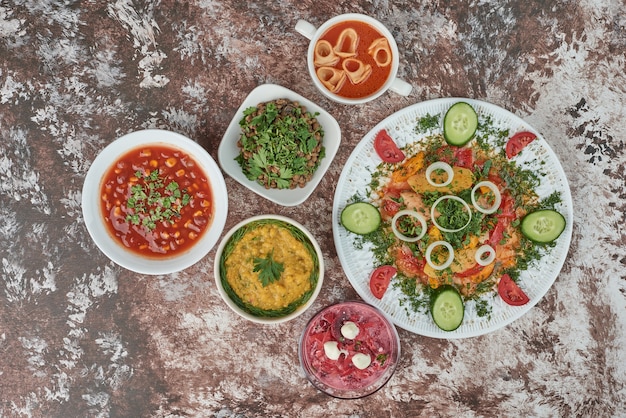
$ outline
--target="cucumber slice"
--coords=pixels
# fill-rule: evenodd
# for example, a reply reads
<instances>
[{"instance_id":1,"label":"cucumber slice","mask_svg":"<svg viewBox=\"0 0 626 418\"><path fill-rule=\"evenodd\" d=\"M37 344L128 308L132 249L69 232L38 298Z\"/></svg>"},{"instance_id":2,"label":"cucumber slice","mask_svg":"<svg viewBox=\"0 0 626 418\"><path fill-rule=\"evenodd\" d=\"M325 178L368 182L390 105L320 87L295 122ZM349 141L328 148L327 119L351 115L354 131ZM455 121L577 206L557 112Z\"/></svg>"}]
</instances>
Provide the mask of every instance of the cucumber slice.
<instances>
[{"instance_id":1,"label":"cucumber slice","mask_svg":"<svg viewBox=\"0 0 626 418\"><path fill-rule=\"evenodd\" d=\"M344 208L341 214L341 223L348 231L362 235L370 233L376 230L379 226L381 222L381 215L377 208L371 204L366 202L356 202L348 205Z\"/></svg>"},{"instance_id":2,"label":"cucumber slice","mask_svg":"<svg viewBox=\"0 0 626 418\"><path fill-rule=\"evenodd\" d=\"M441 329L445 331L452 331L458 328L462 323L464 316L464 304L460 294L456 288L450 285L443 285L433 291L431 295L430 306L431 315L436 325Z\"/></svg>"},{"instance_id":3,"label":"cucumber slice","mask_svg":"<svg viewBox=\"0 0 626 418\"><path fill-rule=\"evenodd\" d=\"M553 210L545 209L529 213L522 219L521 226L521 232L529 239L537 243L549 243L558 238L565 228L566 222L562 214Z\"/></svg>"},{"instance_id":4,"label":"cucumber slice","mask_svg":"<svg viewBox=\"0 0 626 418\"><path fill-rule=\"evenodd\" d=\"M451 145L462 146L471 140L474 136L478 126L478 117L472 106L465 102L457 102L450 107L444 116L443 131L445 140Z\"/></svg>"}]
</instances>

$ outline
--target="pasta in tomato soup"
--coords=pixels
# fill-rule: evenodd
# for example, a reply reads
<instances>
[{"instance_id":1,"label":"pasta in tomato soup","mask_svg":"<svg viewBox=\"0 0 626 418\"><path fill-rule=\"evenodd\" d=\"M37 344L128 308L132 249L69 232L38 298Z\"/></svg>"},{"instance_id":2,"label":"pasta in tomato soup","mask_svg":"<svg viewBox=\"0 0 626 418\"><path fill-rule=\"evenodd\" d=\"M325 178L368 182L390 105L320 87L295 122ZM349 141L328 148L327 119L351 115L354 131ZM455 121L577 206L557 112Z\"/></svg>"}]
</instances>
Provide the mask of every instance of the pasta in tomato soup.
<instances>
[{"instance_id":1,"label":"pasta in tomato soup","mask_svg":"<svg viewBox=\"0 0 626 418\"><path fill-rule=\"evenodd\" d=\"M314 63L316 75L322 84L331 92L343 97L350 99L368 97L381 89L391 74L392 51L388 39L375 28L367 23L357 20L350 20L335 24L326 31L315 44L314 53Z\"/></svg>"}]
</instances>

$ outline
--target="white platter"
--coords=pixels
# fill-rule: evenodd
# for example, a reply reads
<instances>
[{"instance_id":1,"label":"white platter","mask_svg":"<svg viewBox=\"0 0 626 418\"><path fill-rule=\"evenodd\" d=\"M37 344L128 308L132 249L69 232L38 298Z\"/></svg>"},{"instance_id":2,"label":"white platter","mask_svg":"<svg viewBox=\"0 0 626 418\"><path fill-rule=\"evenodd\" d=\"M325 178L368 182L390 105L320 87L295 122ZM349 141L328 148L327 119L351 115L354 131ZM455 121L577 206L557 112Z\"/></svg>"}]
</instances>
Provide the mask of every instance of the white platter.
<instances>
[{"instance_id":1,"label":"white platter","mask_svg":"<svg viewBox=\"0 0 626 418\"><path fill-rule=\"evenodd\" d=\"M331 164L338 150L341 140L341 132L337 121L326 111L314 103L300 95L282 86L271 84L265 84L259 86L250 92L235 114L225 133L218 149L218 160L224 172L241 184L264 198L284 206L295 206L301 204L312 194ZM265 102L282 98L300 102L311 114L318 113L317 119L323 128L324 132L323 144L326 150L326 154L312 178L304 187L292 189L267 189L255 181L249 180L242 171L241 167L235 160L241 150L236 146L242 132L239 123L242 118L244 110L257 105L261 102Z\"/></svg>"},{"instance_id":2,"label":"white platter","mask_svg":"<svg viewBox=\"0 0 626 418\"><path fill-rule=\"evenodd\" d=\"M451 339L471 337L485 334L506 326L526 313L542 298L552 285L562 268L570 246L573 220L573 208L570 190L565 174L556 155L542 136L522 119L499 107L485 102L462 98L445 98L418 103L399 111L385 119L368 132L355 148L344 166L335 192L332 215L334 241L341 264L351 284L363 299L388 314L396 325L414 333L430 337ZM537 139L527 146L515 159L523 168L540 167L544 174L541 178L541 184L536 190L540 197L545 197L556 191L560 191L562 202L557 209L566 217L567 227L556 242L555 246L540 261L521 273L519 283L531 300L527 305L517 307L508 305L499 298L490 299L492 311L489 317L478 317L475 302L466 302L465 318L461 326L455 331L447 332L440 330L427 313L408 313L404 306L400 306L401 291L391 285L381 300L374 297L369 288L369 276L374 267L374 258L369 248L356 249L354 244L355 236L340 225L340 213L354 195L365 196L372 174L381 162L373 147L374 136L382 129L386 129L400 147L415 142L426 135L416 133L415 128L419 119L428 115L443 115L450 106L459 101L464 101L472 105L479 115L479 120L487 116L491 116L495 128L502 129L508 128L511 135L520 131L530 131L537 134ZM431 135L441 131L437 128L427 134Z\"/></svg>"}]
</instances>

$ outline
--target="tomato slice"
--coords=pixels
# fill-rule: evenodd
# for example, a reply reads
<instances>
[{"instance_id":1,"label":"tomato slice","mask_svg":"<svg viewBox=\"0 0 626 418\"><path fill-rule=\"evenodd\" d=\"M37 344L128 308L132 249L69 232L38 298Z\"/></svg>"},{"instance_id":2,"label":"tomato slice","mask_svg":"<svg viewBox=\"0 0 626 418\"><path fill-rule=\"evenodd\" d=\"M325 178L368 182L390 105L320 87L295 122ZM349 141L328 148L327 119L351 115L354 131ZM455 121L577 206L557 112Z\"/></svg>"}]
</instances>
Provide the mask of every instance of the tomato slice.
<instances>
[{"instance_id":1,"label":"tomato slice","mask_svg":"<svg viewBox=\"0 0 626 418\"><path fill-rule=\"evenodd\" d=\"M381 213L383 216L383 218L392 218L400 209L401 205L400 203L395 201L396 200L389 199L385 198L387 199L383 199L381 206Z\"/></svg>"},{"instance_id":2,"label":"tomato slice","mask_svg":"<svg viewBox=\"0 0 626 418\"><path fill-rule=\"evenodd\" d=\"M425 259L419 259L414 256L410 248L406 246L402 246L397 249L395 253L395 263L399 271L403 274L409 277L414 278L419 278L423 277L424 273Z\"/></svg>"},{"instance_id":3,"label":"tomato slice","mask_svg":"<svg viewBox=\"0 0 626 418\"><path fill-rule=\"evenodd\" d=\"M514 306L519 306L524 305L529 302L529 298L521 289L511 278L508 274L504 274L501 278L498 287L498 292L502 299L508 304Z\"/></svg>"},{"instance_id":4,"label":"tomato slice","mask_svg":"<svg viewBox=\"0 0 626 418\"><path fill-rule=\"evenodd\" d=\"M374 270L370 276L370 280L369 284L371 292L376 298L381 299L386 291L390 283L391 279L395 275L397 271L395 267L389 265L385 265L379 267Z\"/></svg>"},{"instance_id":5,"label":"tomato slice","mask_svg":"<svg viewBox=\"0 0 626 418\"><path fill-rule=\"evenodd\" d=\"M404 153L400 150L388 133L384 129L377 133L374 142L374 147L377 153L384 162L392 163L396 163L402 161L405 157Z\"/></svg>"},{"instance_id":6,"label":"tomato slice","mask_svg":"<svg viewBox=\"0 0 626 418\"><path fill-rule=\"evenodd\" d=\"M509 139L506 145L505 150L506 154L509 159L517 155L521 150L535 139L536 139L536 135L534 133L526 131L522 131L515 134Z\"/></svg>"},{"instance_id":7,"label":"tomato slice","mask_svg":"<svg viewBox=\"0 0 626 418\"><path fill-rule=\"evenodd\" d=\"M498 216L503 218L514 219L516 218L516 213L515 202L513 198L507 193L503 193L502 197L502 201L500 207L501 212Z\"/></svg>"},{"instance_id":8,"label":"tomato slice","mask_svg":"<svg viewBox=\"0 0 626 418\"><path fill-rule=\"evenodd\" d=\"M488 241L489 245L495 248L502 240L504 236L504 231L507 226L507 221L503 218L498 218L498 221L494 228L490 233Z\"/></svg>"},{"instance_id":9,"label":"tomato slice","mask_svg":"<svg viewBox=\"0 0 626 418\"><path fill-rule=\"evenodd\" d=\"M464 168L471 169L473 168L474 159L473 154L473 150L470 148L463 147L455 149L455 157L456 161L454 165Z\"/></svg>"},{"instance_id":10,"label":"tomato slice","mask_svg":"<svg viewBox=\"0 0 626 418\"><path fill-rule=\"evenodd\" d=\"M488 242L493 248L500 243L504 236L504 232L506 229L516 217L514 201L508 194L503 194L500 209L501 213L496 216L497 222L494 228L490 233Z\"/></svg>"}]
</instances>

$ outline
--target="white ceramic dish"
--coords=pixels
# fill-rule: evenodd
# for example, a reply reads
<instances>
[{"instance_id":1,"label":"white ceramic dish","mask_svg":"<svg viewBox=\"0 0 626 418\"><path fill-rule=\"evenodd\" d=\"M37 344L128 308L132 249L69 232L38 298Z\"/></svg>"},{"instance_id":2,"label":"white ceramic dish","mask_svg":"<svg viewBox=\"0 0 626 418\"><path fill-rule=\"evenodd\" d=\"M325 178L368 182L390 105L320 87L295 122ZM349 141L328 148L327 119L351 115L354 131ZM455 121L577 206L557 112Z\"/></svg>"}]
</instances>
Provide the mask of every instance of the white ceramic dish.
<instances>
[{"instance_id":1,"label":"white ceramic dish","mask_svg":"<svg viewBox=\"0 0 626 418\"><path fill-rule=\"evenodd\" d=\"M85 178L82 193L82 207L83 217L89 233L100 250L113 261L124 268L140 273L153 275L170 273L182 270L198 262L214 247L223 231L228 211L228 203L226 185L219 167L207 151L194 141L182 135L164 130L150 129L130 133L119 138L103 149L93 162ZM124 154L136 148L150 144L165 145L179 149L192 157L201 167L210 180L213 194L213 201L216 202L213 220L208 230L203 233L197 243L184 253L167 258L152 258L140 256L126 248L110 235L101 213L100 204L100 187L103 177L115 161Z\"/></svg>"},{"instance_id":2,"label":"white ceramic dish","mask_svg":"<svg viewBox=\"0 0 626 418\"><path fill-rule=\"evenodd\" d=\"M338 150L341 140L341 132L337 121L327 112L314 103L300 95L282 86L271 84L264 84L251 91L235 114L225 133L218 149L218 160L224 172L246 187L264 198L284 206L295 206L301 204L312 194L331 164ZM312 178L304 187L292 189L267 189L259 183L249 180L244 174L240 166L234 159L240 154L237 144L241 134L239 123L243 116L243 111L258 104L281 98L286 98L293 101L297 101L306 107L310 113L319 113L317 120L322 125L324 132L323 144L326 150L326 154Z\"/></svg>"},{"instance_id":3,"label":"white ceramic dish","mask_svg":"<svg viewBox=\"0 0 626 418\"><path fill-rule=\"evenodd\" d=\"M320 292L324 277L324 264L323 255L319 246L313 235L302 225L296 221L287 217L277 215L267 214L265 215L257 215L242 221L236 225L227 232L217 248L214 264L214 275L217 288L222 298L229 308L242 317L256 323L267 324L273 324L285 322L295 318L300 315L312 305ZM317 256L319 269L319 274L316 285L312 292L307 300L292 312L282 316L272 317L263 317L255 315L244 309L235 302L228 294L222 282L222 273L220 265L224 249L233 235L243 227L245 227L252 223L266 220L276 220L296 227L304 234L312 246Z\"/></svg>"},{"instance_id":4,"label":"white ceramic dish","mask_svg":"<svg viewBox=\"0 0 626 418\"><path fill-rule=\"evenodd\" d=\"M304 20L300 20L296 23L295 30L310 40L307 55L307 65L309 73L313 82L320 92L330 99L343 104L362 104L375 99L380 96L388 90L390 90L402 96L408 96L412 90L412 85L397 77L397 73L399 68L399 51L395 39L389 30L379 21L369 16L356 13L349 13L332 17L317 28L310 23ZM374 93L362 98L347 98L332 92L322 84L316 73L316 68L314 64L314 59L315 47L320 38L330 29L339 23L348 21L359 21L367 24L374 28L386 38L391 49L392 55L391 72L388 78L382 86Z\"/></svg>"},{"instance_id":5,"label":"white ceramic dish","mask_svg":"<svg viewBox=\"0 0 626 418\"><path fill-rule=\"evenodd\" d=\"M499 329L524 315L543 297L558 276L567 255L571 241L573 220L573 208L570 190L565 174L557 157L544 138L519 117L497 106L477 100L454 98L448 98L428 101L410 106L388 117L372 129L355 148L346 163L339 179L334 198L332 215L334 242L343 268L351 284L363 299L388 314L397 326L424 336L450 339L477 336ZM390 286L381 301L374 297L369 288L369 277L373 267L373 257L368 247L354 248L355 236L340 225L340 215L350 198L358 194L364 196L373 172L381 160L374 150L373 143L376 133L385 128L400 147L418 141L421 135L415 132L416 121L427 115L443 115L452 104L462 100L472 105L480 117L490 116L496 128L508 128L511 135L522 130L537 133L537 138L515 160L524 168L534 168L543 173L541 185L537 190L540 197L545 197L556 191L560 192L562 201L558 209L566 218L567 226L548 255L542 257L541 262L520 273L520 283L530 300L525 306L510 306L497 297L491 300L492 313L489 317L479 316L474 301L466 302L465 317L461 326L455 331L447 332L440 330L434 323L428 313L408 313L399 301L402 295L400 289Z\"/></svg>"}]
</instances>

